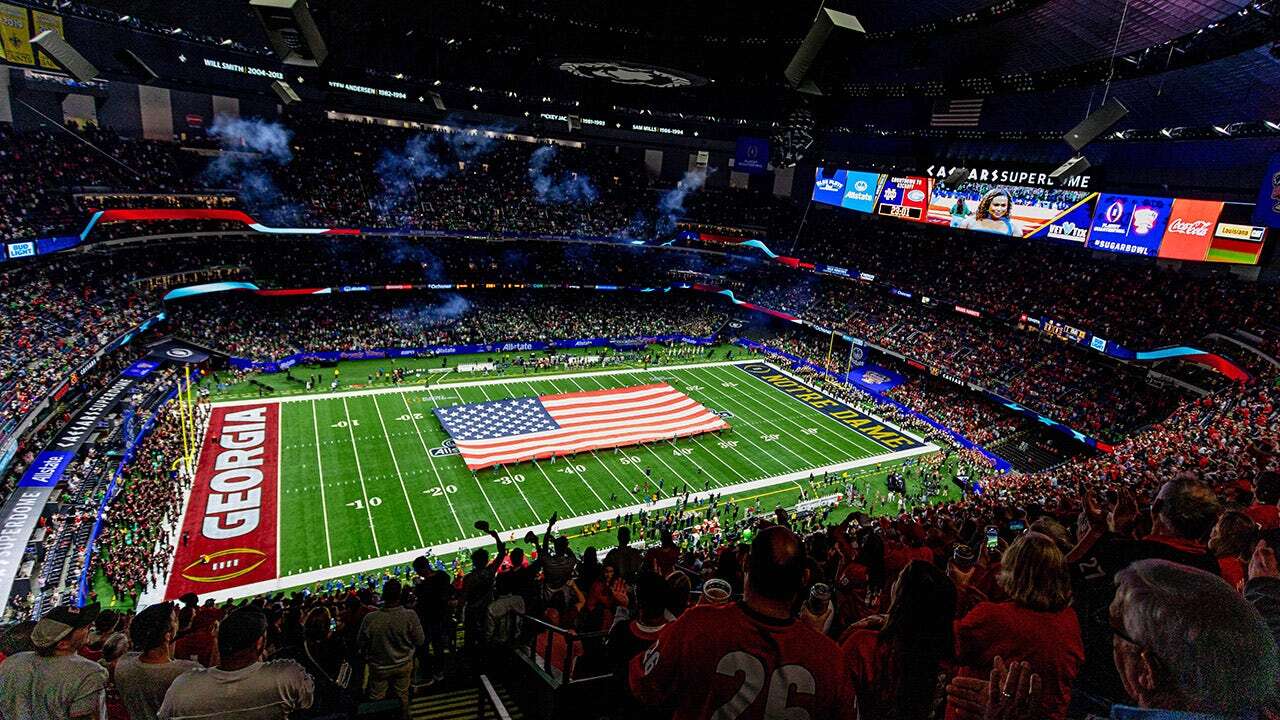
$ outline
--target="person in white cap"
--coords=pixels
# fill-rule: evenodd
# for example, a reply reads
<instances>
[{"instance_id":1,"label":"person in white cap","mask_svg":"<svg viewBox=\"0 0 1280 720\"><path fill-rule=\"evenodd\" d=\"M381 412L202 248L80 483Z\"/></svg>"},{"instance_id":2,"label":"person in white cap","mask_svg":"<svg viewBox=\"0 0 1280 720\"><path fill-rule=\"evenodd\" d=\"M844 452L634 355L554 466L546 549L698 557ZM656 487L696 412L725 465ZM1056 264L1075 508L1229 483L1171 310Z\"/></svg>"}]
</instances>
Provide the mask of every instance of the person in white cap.
<instances>
[{"instance_id":1,"label":"person in white cap","mask_svg":"<svg viewBox=\"0 0 1280 720\"><path fill-rule=\"evenodd\" d=\"M78 654L100 609L97 602L83 607L68 605L59 606L42 617L33 629L31 639L36 650L14 654L0 665L0 720L24 720L31 718L58 720L65 718L105 717L105 687L109 676L106 668Z\"/></svg>"}]
</instances>

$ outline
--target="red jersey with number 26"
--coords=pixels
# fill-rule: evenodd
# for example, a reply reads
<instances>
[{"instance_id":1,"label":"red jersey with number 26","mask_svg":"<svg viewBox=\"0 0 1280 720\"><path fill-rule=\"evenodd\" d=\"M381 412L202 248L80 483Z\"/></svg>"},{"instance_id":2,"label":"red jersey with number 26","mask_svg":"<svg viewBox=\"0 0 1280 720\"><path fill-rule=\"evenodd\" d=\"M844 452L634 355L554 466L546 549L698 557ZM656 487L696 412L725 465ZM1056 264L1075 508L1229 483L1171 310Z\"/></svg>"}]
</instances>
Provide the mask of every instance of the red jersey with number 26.
<instances>
[{"instance_id":1,"label":"red jersey with number 26","mask_svg":"<svg viewBox=\"0 0 1280 720\"><path fill-rule=\"evenodd\" d=\"M633 693L644 703L675 707L674 720L858 720L856 700L837 645L805 623L762 616L739 603L720 606L700 606L689 609L679 619L665 627L651 649L633 659L630 669L630 683Z\"/></svg>"}]
</instances>

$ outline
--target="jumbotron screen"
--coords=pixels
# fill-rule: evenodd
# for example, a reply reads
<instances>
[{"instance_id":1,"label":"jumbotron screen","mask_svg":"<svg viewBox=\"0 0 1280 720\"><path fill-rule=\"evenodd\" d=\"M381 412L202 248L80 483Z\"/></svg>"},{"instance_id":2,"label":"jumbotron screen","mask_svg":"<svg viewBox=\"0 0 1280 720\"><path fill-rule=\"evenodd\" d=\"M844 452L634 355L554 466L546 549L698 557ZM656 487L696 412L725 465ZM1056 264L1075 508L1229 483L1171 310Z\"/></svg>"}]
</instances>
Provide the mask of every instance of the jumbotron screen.
<instances>
[{"instance_id":1,"label":"jumbotron screen","mask_svg":"<svg viewBox=\"0 0 1280 720\"><path fill-rule=\"evenodd\" d=\"M1005 236L1028 238L1083 247L1096 251L1201 262L1257 264L1264 248L1268 229L1251 223L1252 204L1127 195L1061 188L1030 187L969 180L948 188L931 178L906 175L890 175L847 169L830 170L817 169L812 197L813 201L880 216Z\"/></svg>"}]
</instances>

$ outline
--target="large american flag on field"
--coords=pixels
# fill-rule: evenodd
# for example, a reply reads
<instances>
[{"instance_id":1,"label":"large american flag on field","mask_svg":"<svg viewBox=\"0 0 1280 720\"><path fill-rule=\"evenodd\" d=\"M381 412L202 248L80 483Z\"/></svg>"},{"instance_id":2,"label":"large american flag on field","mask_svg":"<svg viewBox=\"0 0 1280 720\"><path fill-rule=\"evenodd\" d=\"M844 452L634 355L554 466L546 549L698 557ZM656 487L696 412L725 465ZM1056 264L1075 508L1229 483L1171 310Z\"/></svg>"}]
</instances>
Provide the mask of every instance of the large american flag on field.
<instances>
[{"instance_id":1,"label":"large american flag on field","mask_svg":"<svg viewBox=\"0 0 1280 720\"><path fill-rule=\"evenodd\" d=\"M666 383L659 383L625 388L517 398L437 408L435 414L456 445L468 468L474 470L529 460L694 435L730 427L723 419L696 401Z\"/></svg>"}]
</instances>

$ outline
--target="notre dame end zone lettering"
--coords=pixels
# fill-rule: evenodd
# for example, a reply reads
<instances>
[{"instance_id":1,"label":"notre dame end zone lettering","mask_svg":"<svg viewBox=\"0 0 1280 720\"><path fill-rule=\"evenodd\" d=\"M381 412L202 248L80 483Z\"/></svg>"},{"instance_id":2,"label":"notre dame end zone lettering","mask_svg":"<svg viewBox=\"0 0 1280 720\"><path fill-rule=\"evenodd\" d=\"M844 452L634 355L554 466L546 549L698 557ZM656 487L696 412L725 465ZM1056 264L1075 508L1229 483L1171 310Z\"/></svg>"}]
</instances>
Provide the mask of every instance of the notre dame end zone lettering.
<instances>
[{"instance_id":1,"label":"notre dame end zone lettering","mask_svg":"<svg viewBox=\"0 0 1280 720\"><path fill-rule=\"evenodd\" d=\"M865 437L891 450L904 450L923 447L922 443L847 405L763 363L751 363L737 366L744 372L799 400L814 409L834 419Z\"/></svg>"}]
</instances>

